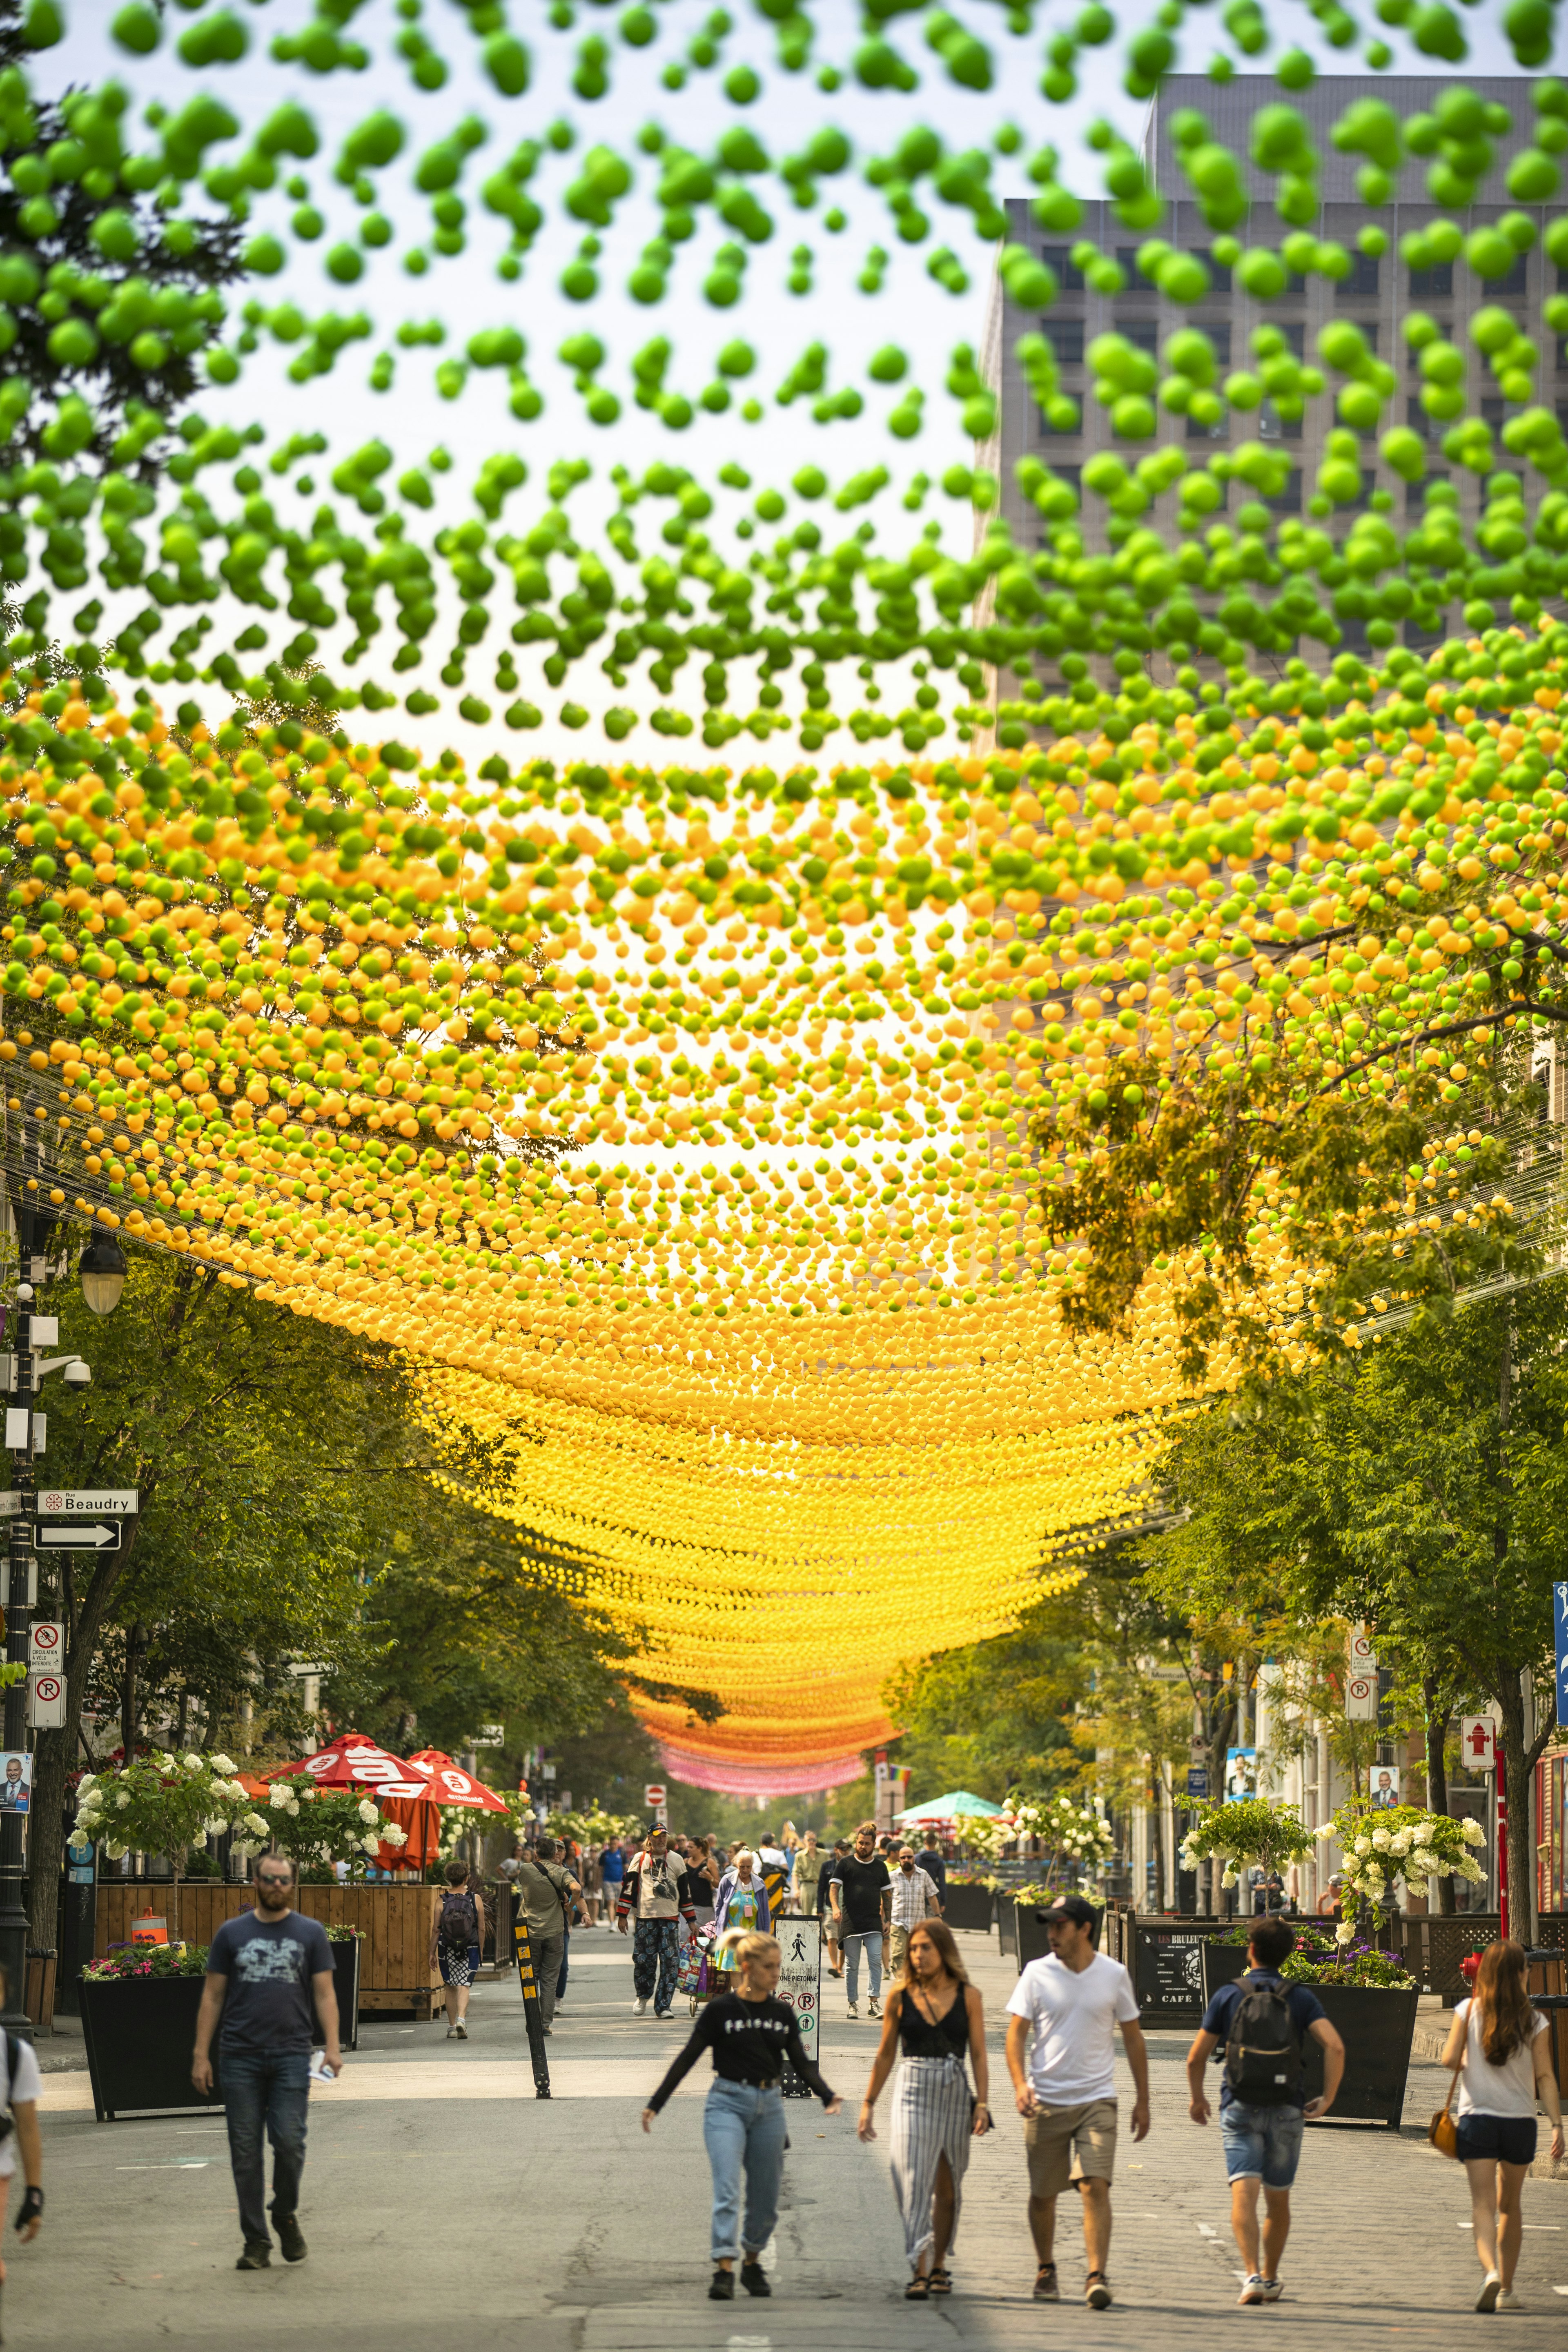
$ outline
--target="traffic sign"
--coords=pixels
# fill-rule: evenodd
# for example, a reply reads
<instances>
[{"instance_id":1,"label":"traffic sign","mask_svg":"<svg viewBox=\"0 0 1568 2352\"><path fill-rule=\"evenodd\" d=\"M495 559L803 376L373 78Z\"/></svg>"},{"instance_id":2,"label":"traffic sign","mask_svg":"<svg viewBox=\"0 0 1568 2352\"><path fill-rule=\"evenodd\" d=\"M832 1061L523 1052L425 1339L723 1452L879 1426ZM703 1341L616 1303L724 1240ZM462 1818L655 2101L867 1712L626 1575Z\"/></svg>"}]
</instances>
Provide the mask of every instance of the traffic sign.
<instances>
[{"instance_id":1,"label":"traffic sign","mask_svg":"<svg viewBox=\"0 0 1568 2352\"><path fill-rule=\"evenodd\" d=\"M1376 1723L1378 1714L1378 1682L1374 1670L1371 1675L1352 1673L1347 1677L1345 1687L1345 1714L1348 1720Z\"/></svg>"},{"instance_id":2,"label":"traffic sign","mask_svg":"<svg viewBox=\"0 0 1568 2352\"><path fill-rule=\"evenodd\" d=\"M36 1540L39 1547L81 1549L98 1551L118 1550L123 1548L123 1523L119 1521L108 1523L100 1521L93 1523L54 1522L37 1526Z\"/></svg>"},{"instance_id":3,"label":"traffic sign","mask_svg":"<svg viewBox=\"0 0 1568 2352\"><path fill-rule=\"evenodd\" d=\"M35 1505L39 1517L125 1517L137 1514L139 1507L139 1489L86 1489L66 1490L39 1488Z\"/></svg>"},{"instance_id":4,"label":"traffic sign","mask_svg":"<svg viewBox=\"0 0 1568 2352\"><path fill-rule=\"evenodd\" d=\"M1186 1792L1189 1798L1207 1800L1209 1792L1209 1775L1206 1768L1189 1767L1186 1778Z\"/></svg>"},{"instance_id":5,"label":"traffic sign","mask_svg":"<svg viewBox=\"0 0 1568 2352\"><path fill-rule=\"evenodd\" d=\"M37 1621L29 1627L29 1668L47 1670L59 1667L63 1660L63 1624L58 1621Z\"/></svg>"},{"instance_id":6,"label":"traffic sign","mask_svg":"<svg viewBox=\"0 0 1568 2352\"><path fill-rule=\"evenodd\" d=\"M1489 1772L1497 1769L1496 1723L1494 1717L1461 1717L1460 1748L1462 1760L1468 1770Z\"/></svg>"},{"instance_id":7,"label":"traffic sign","mask_svg":"<svg viewBox=\"0 0 1568 2352\"><path fill-rule=\"evenodd\" d=\"M647 1806L657 1809L665 1805L667 1799L667 1791L664 1784L649 1783L645 1785L645 1802Z\"/></svg>"},{"instance_id":8,"label":"traffic sign","mask_svg":"<svg viewBox=\"0 0 1568 2352\"><path fill-rule=\"evenodd\" d=\"M64 1727L66 1719L66 1693L64 1677L57 1672L29 1675L27 1693L27 1715L29 1727L37 1729Z\"/></svg>"}]
</instances>

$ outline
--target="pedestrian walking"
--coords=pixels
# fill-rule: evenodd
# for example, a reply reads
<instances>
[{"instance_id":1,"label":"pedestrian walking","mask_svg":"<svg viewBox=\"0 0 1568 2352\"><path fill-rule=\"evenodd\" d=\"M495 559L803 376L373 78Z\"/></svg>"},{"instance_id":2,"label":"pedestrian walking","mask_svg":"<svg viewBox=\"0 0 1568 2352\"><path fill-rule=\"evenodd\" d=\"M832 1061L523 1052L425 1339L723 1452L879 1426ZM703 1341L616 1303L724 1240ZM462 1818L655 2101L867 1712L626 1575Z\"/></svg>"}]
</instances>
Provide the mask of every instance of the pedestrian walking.
<instances>
[{"instance_id":1,"label":"pedestrian walking","mask_svg":"<svg viewBox=\"0 0 1568 2352\"><path fill-rule=\"evenodd\" d=\"M552 2034L564 1970L571 1908L579 1889L577 1882L559 1860L556 1840L542 1834L531 1853L520 1859L516 1877L517 1896L526 1919L543 2033Z\"/></svg>"},{"instance_id":2,"label":"pedestrian walking","mask_svg":"<svg viewBox=\"0 0 1568 2352\"><path fill-rule=\"evenodd\" d=\"M590 1845L579 1849L578 1875L582 1889L582 1902L584 1925L589 1927L596 1927L603 1883L599 1859Z\"/></svg>"},{"instance_id":3,"label":"pedestrian walking","mask_svg":"<svg viewBox=\"0 0 1568 2352\"><path fill-rule=\"evenodd\" d=\"M941 1906L936 1886L926 1873L917 1866L913 1852L907 1844L898 1850L890 1884L889 1965L893 1978L903 1973L910 1931L926 1918L940 1916Z\"/></svg>"},{"instance_id":4,"label":"pedestrian walking","mask_svg":"<svg viewBox=\"0 0 1568 2352\"><path fill-rule=\"evenodd\" d=\"M858 2122L858 2137L872 2142L875 2104L899 2054L891 2111L890 2167L911 2272L905 2299L918 2300L952 2292L947 2259L955 2240L971 2142L990 2129L988 2068L982 1997L967 1978L953 1935L939 1919L918 1923L910 1932L900 1969L889 1993L883 2029ZM971 2092L965 2058L973 2067L974 2091Z\"/></svg>"},{"instance_id":5,"label":"pedestrian walking","mask_svg":"<svg viewBox=\"0 0 1568 2352\"><path fill-rule=\"evenodd\" d=\"M728 1931L770 1933L773 1923L768 1887L757 1865L757 1858L747 1847L736 1847L731 1867L720 1880L715 1900L714 1917L716 1938L717 1972L725 1979L734 1975L737 1966L732 1944L725 1948Z\"/></svg>"},{"instance_id":6,"label":"pedestrian walking","mask_svg":"<svg viewBox=\"0 0 1568 2352\"><path fill-rule=\"evenodd\" d=\"M11 2183L20 2154L26 2185L16 2227L24 2243L29 2243L38 2235L44 2209L42 2179L42 2143L37 2107L41 2093L41 2070L32 2044L8 2033L4 2037L8 2084L4 2104L15 2126L0 2138L0 2232L4 2230ZM8 1975L0 1968L0 2007L8 1998ZM3 2294L6 2273L4 2261L0 2258L0 2298Z\"/></svg>"},{"instance_id":7,"label":"pedestrian walking","mask_svg":"<svg viewBox=\"0 0 1568 2352\"><path fill-rule=\"evenodd\" d=\"M1552 2063L1547 2016L1534 2010L1528 1995L1524 1950L1516 1941L1492 1943L1481 1956L1472 1995L1457 2003L1442 2061L1458 2074L1458 2104L1457 2153L1465 2165L1469 2185L1476 2248L1486 2276L1475 2307L1479 2312L1517 2312L1524 2306L1512 2284L1522 2242L1522 2184L1535 2158L1538 2135L1535 2111L1538 2099L1552 2120L1551 2155L1560 2160L1565 2151L1561 2098Z\"/></svg>"},{"instance_id":8,"label":"pedestrian walking","mask_svg":"<svg viewBox=\"0 0 1568 2352\"><path fill-rule=\"evenodd\" d=\"M468 2040L467 2019L472 1980L478 1971L485 1930L485 1916L482 1897L471 1882L468 1864L456 1858L445 1866L446 1889L431 1927L430 1966L439 1969L447 2022L447 2039Z\"/></svg>"},{"instance_id":9,"label":"pedestrian walking","mask_svg":"<svg viewBox=\"0 0 1568 2352\"><path fill-rule=\"evenodd\" d=\"M862 1954L867 1961L869 1984L868 2015L879 2018L883 1961L883 1937L889 1914L891 1884L887 1864L876 1851L875 1823L863 1822L856 1832L853 1851L835 1864L831 1885L836 1928L843 1951L847 1979L847 2015L858 2018L858 1978Z\"/></svg>"},{"instance_id":10,"label":"pedestrian walking","mask_svg":"<svg viewBox=\"0 0 1568 2352\"><path fill-rule=\"evenodd\" d=\"M720 1939L733 1970L731 1989L705 2005L686 2044L671 2064L641 2116L645 2133L704 2049L711 2051L714 2074L704 2114L704 2136L713 2183L710 2300L734 2300L736 2252L742 2260L741 2283L752 2296L768 2297L773 2290L759 2259L774 2229L787 2130L781 2087L784 2063L791 2063L833 2116L843 2105L804 2051L795 2013L775 1997L781 1958L779 1944L769 1935L732 1930Z\"/></svg>"},{"instance_id":11,"label":"pedestrian walking","mask_svg":"<svg viewBox=\"0 0 1568 2352\"><path fill-rule=\"evenodd\" d=\"M634 2012L644 2014L652 1997L657 2017L668 2018L675 1995L679 1966L679 1920L685 1916L689 1925L695 1914L681 1903L679 1871L669 1853L667 1832L656 1824L650 1828L643 1847L628 1865L617 1902L616 1927L624 1936L631 1926L633 1943Z\"/></svg>"},{"instance_id":12,"label":"pedestrian walking","mask_svg":"<svg viewBox=\"0 0 1568 2352\"><path fill-rule=\"evenodd\" d=\"M1296 1944L1295 1931L1281 1917L1259 1917L1250 1929L1247 1969L1241 1978L1215 1991L1187 2057L1190 2116L1205 2126L1211 2114L1204 2087L1205 2068L1216 2049L1225 2052L1219 2096L1222 2145L1231 2192L1232 2231L1244 2264L1243 2305L1278 2302L1282 2293L1279 2269L1290 2225L1289 2200L1302 2147L1304 2120L1328 2112L1339 2087L1344 2065L1344 2045L1310 1986L1286 1983L1279 1973ZM1306 2098L1306 2039L1317 2041L1323 2051L1324 2092L1313 2100ZM1266 2210L1260 2239L1258 2209L1260 2188Z\"/></svg>"},{"instance_id":13,"label":"pedestrian walking","mask_svg":"<svg viewBox=\"0 0 1568 2352\"><path fill-rule=\"evenodd\" d=\"M837 1917L834 1907L833 1886L838 1865L848 1857L852 1850L849 1841L841 1837L835 1841L831 1853L826 1858L818 1882L817 1912L822 1923L829 1974L841 1978L844 1971L843 1955L837 1934Z\"/></svg>"},{"instance_id":14,"label":"pedestrian walking","mask_svg":"<svg viewBox=\"0 0 1568 2352\"><path fill-rule=\"evenodd\" d=\"M939 1905L944 1913L947 1888L946 1858L934 1843L929 1843L914 1853L915 1868L924 1871L936 1888Z\"/></svg>"},{"instance_id":15,"label":"pedestrian walking","mask_svg":"<svg viewBox=\"0 0 1568 2352\"><path fill-rule=\"evenodd\" d=\"M307 2253L297 2209L305 2157L313 2018L324 2036L323 2067L335 2077L342 2067L331 1948L321 1923L294 1911L295 1870L289 1858L267 1853L252 1862L252 1908L219 1925L210 1948L195 2031L191 2079L199 2095L209 2096L213 2086L212 2041L221 2021L219 2047L229 2148L244 2243L236 2268L251 2272L270 2266L271 2240L267 2219L263 2129L274 2150L272 2219L285 2262L301 2262Z\"/></svg>"},{"instance_id":16,"label":"pedestrian walking","mask_svg":"<svg viewBox=\"0 0 1568 2352\"><path fill-rule=\"evenodd\" d=\"M689 1906L690 1933L695 1935L713 1918L719 1868L703 1839L688 1840L679 1883L683 1924Z\"/></svg>"},{"instance_id":17,"label":"pedestrian walking","mask_svg":"<svg viewBox=\"0 0 1568 2352\"><path fill-rule=\"evenodd\" d=\"M816 1832L809 1829L793 1856L789 1892L790 1909L795 1914L809 1917L816 1914L818 1907L818 1890L825 1861Z\"/></svg>"},{"instance_id":18,"label":"pedestrian walking","mask_svg":"<svg viewBox=\"0 0 1568 2352\"><path fill-rule=\"evenodd\" d=\"M1107 2270L1111 2222L1110 2192L1119 2126L1114 2072L1114 2031L1119 2024L1136 2090L1131 2119L1133 2140L1142 2142L1150 2126L1148 2061L1131 1979L1125 1968L1095 1950L1096 1911L1082 1896L1069 1894L1046 1914L1051 1951L1025 1968L1007 2006L1010 2019L1005 2052L1018 2110L1025 2118L1029 2184L1028 2215L1037 2262L1034 2297L1044 2302L1060 2300L1054 2246L1057 2200L1072 2184L1080 2191L1087 2267L1085 2300L1092 2308L1106 2308L1112 2300Z\"/></svg>"},{"instance_id":19,"label":"pedestrian walking","mask_svg":"<svg viewBox=\"0 0 1568 2352\"><path fill-rule=\"evenodd\" d=\"M763 1832L754 1850L760 1868L765 1872L777 1872L787 1877L791 1858L772 1831Z\"/></svg>"}]
</instances>

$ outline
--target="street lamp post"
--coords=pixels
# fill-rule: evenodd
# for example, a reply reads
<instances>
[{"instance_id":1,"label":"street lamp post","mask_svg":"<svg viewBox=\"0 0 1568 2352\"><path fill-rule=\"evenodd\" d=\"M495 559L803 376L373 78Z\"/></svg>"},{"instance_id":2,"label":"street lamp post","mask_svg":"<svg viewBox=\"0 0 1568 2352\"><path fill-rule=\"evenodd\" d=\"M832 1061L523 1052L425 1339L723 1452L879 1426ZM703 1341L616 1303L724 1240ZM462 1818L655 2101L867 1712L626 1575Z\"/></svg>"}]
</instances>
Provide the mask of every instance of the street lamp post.
<instances>
[{"instance_id":1,"label":"street lamp post","mask_svg":"<svg viewBox=\"0 0 1568 2352\"><path fill-rule=\"evenodd\" d=\"M30 1279L34 1218L20 1192L15 1214L18 1255L14 1404L6 1410L6 1442L14 1459L13 1492L17 1496L9 1526L6 1606L6 1663L24 1669L5 1688L4 1701L4 1743L9 1753L26 1750L30 1598L35 1525L35 1486L33 1404L37 1387L33 1340L34 1291ZM30 2040L32 2029L25 2006L28 1920L23 1902L24 1815L12 1810L0 1814L0 1965L5 1970L5 1996L0 2028Z\"/></svg>"}]
</instances>

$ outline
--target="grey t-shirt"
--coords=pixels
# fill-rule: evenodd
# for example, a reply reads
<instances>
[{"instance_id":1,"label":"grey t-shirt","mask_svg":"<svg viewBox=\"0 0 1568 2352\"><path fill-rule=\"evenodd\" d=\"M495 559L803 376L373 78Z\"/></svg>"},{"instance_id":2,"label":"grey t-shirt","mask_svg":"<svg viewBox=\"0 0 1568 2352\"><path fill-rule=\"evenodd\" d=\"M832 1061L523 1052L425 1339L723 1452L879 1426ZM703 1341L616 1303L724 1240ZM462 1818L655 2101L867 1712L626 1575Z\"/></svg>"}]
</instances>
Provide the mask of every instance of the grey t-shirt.
<instances>
[{"instance_id":1,"label":"grey t-shirt","mask_svg":"<svg viewBox=\"0 0 1568 2352\"><path fill-rule=\"evenodd\" d=\"M311 2047L314 2010L311 1978L333 1969L331 1947L321 1922L291 1910L277 1921L259 1921L252 1911L224 1922L217 1929L209 1950L208 1972L227 1979L219 2033L220 2050L308 2053Z\"/></svg>"}]
</instances>

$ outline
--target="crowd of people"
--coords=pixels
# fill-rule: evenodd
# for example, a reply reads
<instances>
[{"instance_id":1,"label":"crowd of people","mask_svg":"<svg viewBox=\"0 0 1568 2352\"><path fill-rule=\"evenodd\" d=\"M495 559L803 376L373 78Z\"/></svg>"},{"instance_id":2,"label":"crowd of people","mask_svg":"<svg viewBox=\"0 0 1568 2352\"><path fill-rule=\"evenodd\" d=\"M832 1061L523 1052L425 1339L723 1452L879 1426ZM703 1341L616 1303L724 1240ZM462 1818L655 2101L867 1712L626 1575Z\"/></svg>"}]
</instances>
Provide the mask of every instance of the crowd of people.
<instances>
[{"instance_id":1,"label":"crowd of people","mask_svg":"<svg viewBox=\"0 0 1568 2352\"><path fill-rule=\"evenodd\" d=\"M869 1823L829 1848L815 1836L721 1849L715 1839L672 1837L656 1823L632 1851L610 1847L589 1858L543 1833L503 1867L528 1924L546 2032L552 2031L574 1932L600 1924L628 1938L636 2011L671 2017L678 1986L689 1991L693 2026L642 2112L647 2131L704 2053L713 2064L703 2124L712 2180L710 2298L773 2293L762 2256L775 2226L787 2134L784 2070L833 2116L842 2108L795 2006L780 1997L781 1940L790 1919L816 1918L855 2018L861 1966L880 2030L858 2119L858 2138L872 2143L885 2091L890 2183L901 2221L910 2302L947 2296L973 2143L994 2128L984 2002L945 1920L943 1857L879 1835ZM1059 2302L1058 2205L1076 2190L1083 2243L1083 2302L1095 2310L1110 2305L1111 2193L1121 2124L1114 2066L1118 2034L1132 2081L1130 2137L1141 2143L1152 2129L1148 2055L1129 1971L1097 1948L1101 1912L1080 1894L1065 1894L1044 1913L1050 1950L1023 1967L1006 2004L1005 2058L1021 2131L1026 2210L1035 2252L1034 2299ZM318 1923L294 1910L294 1865L268 1853L255 1860L252 1909L220 1926L211 1948L191 2070L196 2090L210 2093L218 2053L242 2233L241 2270L268 2268L275 2233L286 2263L307 2256L300 2213L310 2073L335 2075L342 2065L330 1948ZM1306 2123L1332 2108L1344 2074L1345 2048L1310 1986L1286 1978L1296 1930L1276 1913L1251 1920L1244 1972L1213 1995L1186 2057L1188 2116L1210 2124L1209 2068L1218 2063L1217 2119L1246 2305L1278 2302ZM1453 2153L1466 2168L1482 2282L1477 2310L1517 2312L1523 2185L1538 2149L1537 2105L1549 2116L1552 2158L1563 2158L1563 2114L1544 2015L1531 2003L1522 1948L1505 1941L1487 1948L1447 2036ZM447 1865L431 1934L451 2038L466 2039L468 1995L489 1925L484 1895L461 1861ZM22 2233L33 2236L43 2213L37 2068L24 2044L8 2048L14 2137L0 2147L0 2215L18 2153L26 2172ZM275 2148L270 2209L265 2200L265 2140Z\"/></svg>"}]
</instances>

